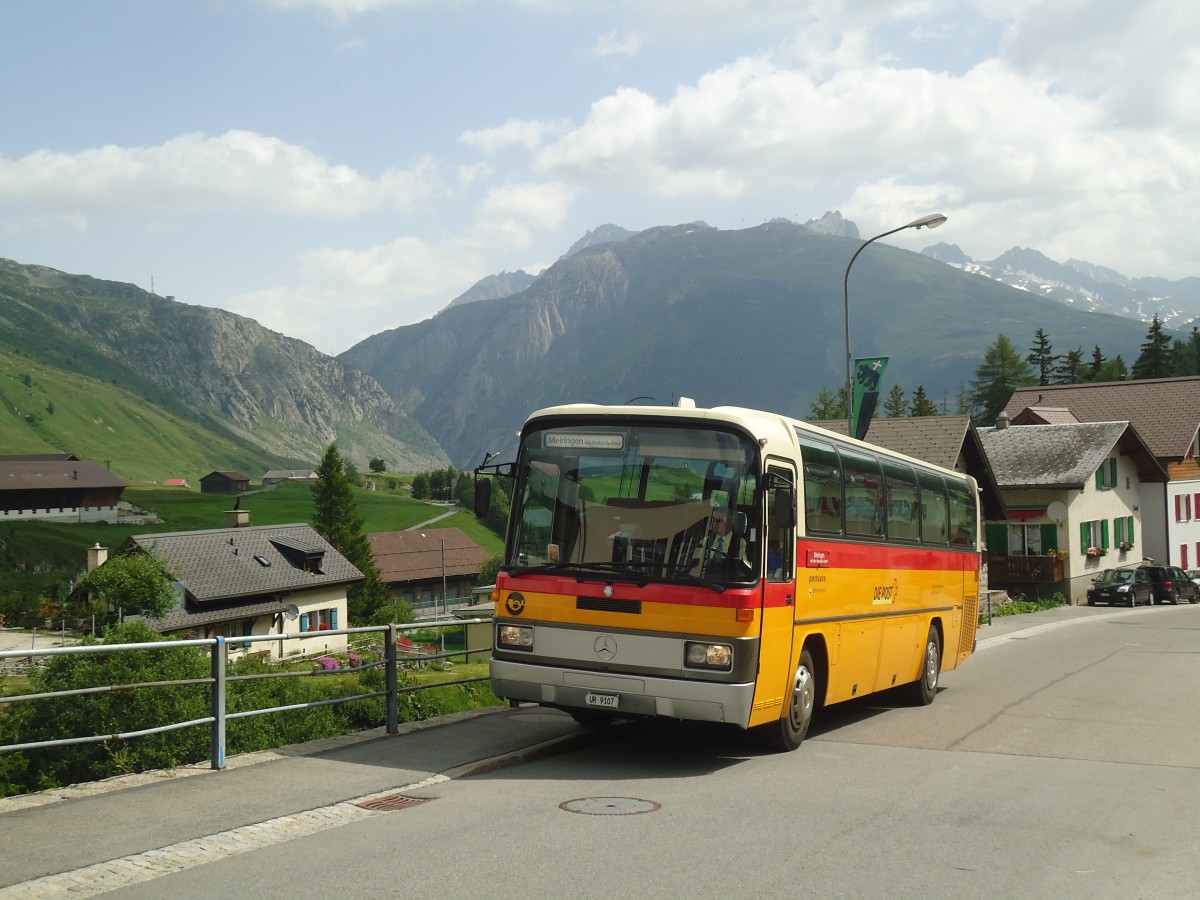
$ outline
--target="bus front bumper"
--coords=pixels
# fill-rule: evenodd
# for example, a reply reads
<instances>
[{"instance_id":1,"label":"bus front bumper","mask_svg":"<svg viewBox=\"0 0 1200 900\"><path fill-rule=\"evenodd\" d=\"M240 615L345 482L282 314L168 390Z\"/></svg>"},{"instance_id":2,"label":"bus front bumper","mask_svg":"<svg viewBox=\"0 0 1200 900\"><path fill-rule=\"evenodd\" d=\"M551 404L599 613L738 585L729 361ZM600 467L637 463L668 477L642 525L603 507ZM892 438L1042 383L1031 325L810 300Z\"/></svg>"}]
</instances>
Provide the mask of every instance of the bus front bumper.
<instances>
[{"instance_id":1,"label":"bus front bumper","mask_svg":"<svg viewBox=\"0 0 1200 900\"><path fill-rule=\"evenodd\" d=\"M750 720L755 686L754 682L734 684L613 674L551 667L494 659L489 664L493 692L502 699L537 703L550 706L610 711L618 715L649 716L733 724L746 729Z\"/></svg>"}]
</instances>

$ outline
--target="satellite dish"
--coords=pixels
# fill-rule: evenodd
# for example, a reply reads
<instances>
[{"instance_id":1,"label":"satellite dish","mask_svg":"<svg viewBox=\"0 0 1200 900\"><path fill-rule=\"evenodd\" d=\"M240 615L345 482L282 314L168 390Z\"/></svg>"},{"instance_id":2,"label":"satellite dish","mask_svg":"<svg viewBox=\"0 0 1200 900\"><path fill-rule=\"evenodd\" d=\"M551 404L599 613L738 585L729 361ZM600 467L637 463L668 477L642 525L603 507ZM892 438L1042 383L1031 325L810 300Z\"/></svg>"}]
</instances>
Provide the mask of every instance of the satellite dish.
<instances>
[{"instance_id":1,"label":"satellite dish","mask_svg":"<svg viewBox=\"0 0 1200 900\"><path fill-rule=\"evenodd\" d=\"M284 610L285 617L289 620L294 620L298 618L299 614L299 608L294 604L288 604Z\"/></svg>"},{"instance_id":2,"label":"satellite dish","mask_svg":"<svg viewBox=\"0 0 1200 900\"><path fill-rule=\"evenodd\" d=\"M1067 507L1062 501L1053 501L1047 506L1046 515L1051 519L1057 523L1062 523L1067 517Z\"/></svg>"}]
</instances>

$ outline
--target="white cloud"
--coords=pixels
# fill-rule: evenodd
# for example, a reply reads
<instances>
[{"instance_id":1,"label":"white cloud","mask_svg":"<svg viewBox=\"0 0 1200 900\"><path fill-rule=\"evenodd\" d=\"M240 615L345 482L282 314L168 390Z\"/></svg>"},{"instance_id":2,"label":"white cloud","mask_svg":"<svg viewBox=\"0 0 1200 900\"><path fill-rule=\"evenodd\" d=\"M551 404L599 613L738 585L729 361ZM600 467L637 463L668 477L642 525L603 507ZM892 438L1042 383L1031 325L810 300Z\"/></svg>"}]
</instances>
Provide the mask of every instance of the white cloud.
<instances>
[{"instance_id":1,"label":"white cloud","mask_svg":"<svg viewBox=\"0 0 1200 900\"><path fill-rule=\"evenodd\" d=\"M73 152L38 150L14 161L0 156L0 202L17 207L32 206L84 213L181 213L219 209L237 209L339 218L385 207L408 209L423 204L442 190L436 163L425 157L406 169L389 169L376 178L367 177L344 165L335 165L305 148L247 131L230 131L215 138L196 133L183 135L152 147L122 147L110 145Z\"/></svg>"},{"instance_id":2,"label":"white cloud","mask_svg":"<svg viewBox=\"0 0 1200 900\"><path fill-rule=\"evenodd\" d=\"M522 120L510 117L502 126L466 131L458 139L463 143L489 155L513 148L532 150L542 145L545 141L569 130L569 123L561 120L557 121L544 120L540 121Z\"/></svg>"},{"instance_id":3,"label":"white cloud","mask_svg":"<svg viewBox=\"0 0 1200 900\"><path fill-rule=\"evenodd\" d=\"M409 235L362 248L326 247L302 253L297 260L294 287L277 286L236 296L229 300L229 309L255 319L266 326L314 344L326 352L340 353L362 338L395 325L428 318L490 271L491 260L508 251L523 251L531 245L535 231L560 226L573 193L564 185L523 183L491 188L477 208L476 222L462 233L435 240Z\"/></svg>"},{"instance_id":4,"label":"white cloud","mask_svg":"<svg viewBox=\"0 0 1200 900\"><path fill-rule=\"evenodd\" d=\"M602 59L615 56L636 56L640 50L645 40L645 36L638 31L621 34L610 32L599 37L593 50L594 55Z\"/></svg>"}]
</instances>

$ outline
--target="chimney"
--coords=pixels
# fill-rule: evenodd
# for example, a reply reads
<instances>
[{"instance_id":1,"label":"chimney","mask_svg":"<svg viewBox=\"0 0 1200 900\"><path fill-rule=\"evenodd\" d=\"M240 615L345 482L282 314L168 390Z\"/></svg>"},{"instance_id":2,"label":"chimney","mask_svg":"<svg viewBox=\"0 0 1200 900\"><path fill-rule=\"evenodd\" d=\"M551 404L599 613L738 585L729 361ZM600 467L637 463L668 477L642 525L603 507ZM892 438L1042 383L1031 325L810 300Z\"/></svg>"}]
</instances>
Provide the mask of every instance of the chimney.
<instances>
[{"instance_id":1,"label":"chimney","mask_svg":"<svg viewBox=\"0 0 1200 900\"><path fill-rule=\"evenodd\" d=\"M996 430L1005 429L1009 426L1009 417L1007 413L1002 410L997 417L995 423Z\"/></svg>"},{"instance_id":2,"label":"chimney","mask_svg":"<svg viewBox=\"0 0 1200 900\"><path fill-rule=\"evenodd\" d=\"M228 510L224 512L224 522L226 528L235 528L248 527L250 514L248 510L235 509L233 510Z\"/></svg>"},{"instance_id":3,"label":"chimney","mask_svg":"<svg viewBox=\"0 0 1200 900\"><path fill-rule=\"evenodd\" d=\"M87 571L90 572L107 561L108 555L108 548L103 547L97 542L92 548L88 548L87 553Z\"/></svg>"}]
</instances>

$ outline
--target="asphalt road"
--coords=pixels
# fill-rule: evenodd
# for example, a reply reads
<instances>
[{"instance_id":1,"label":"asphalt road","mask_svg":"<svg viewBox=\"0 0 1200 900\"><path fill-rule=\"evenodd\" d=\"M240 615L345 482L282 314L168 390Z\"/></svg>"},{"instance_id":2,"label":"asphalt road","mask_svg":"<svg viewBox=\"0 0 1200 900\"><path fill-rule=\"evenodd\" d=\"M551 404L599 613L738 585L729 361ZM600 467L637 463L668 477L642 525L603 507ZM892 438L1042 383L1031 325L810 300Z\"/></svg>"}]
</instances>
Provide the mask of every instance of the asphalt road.
<instances>
[{"instance_id":1,"label":"asphalt road","mask_svg":"<svg viewBox=\"0 0 1200 900\"><path fill-rule=\"evenodd\" d=\"M425 726L399 737L291 751L221 773L183 773L40 805L0 804L0 891L0 897L85 896L112 889L121 897L337 896L458 897L1010 897L1192 897L1200 876L1200 605L1119 610L1061 609L981 630L979 652L961 668L945 675L933 706L912 709L881 695L827 710L799 752L777 755L760 752L739 732L704 726L619 727L601 735L583 732L559 714L531 709L503 711Z\"/></svg>"}]
</instances>

